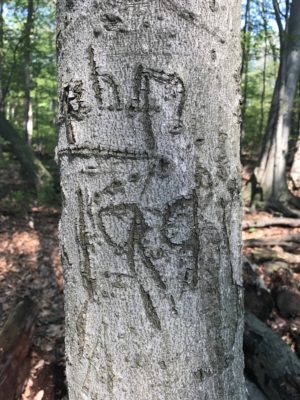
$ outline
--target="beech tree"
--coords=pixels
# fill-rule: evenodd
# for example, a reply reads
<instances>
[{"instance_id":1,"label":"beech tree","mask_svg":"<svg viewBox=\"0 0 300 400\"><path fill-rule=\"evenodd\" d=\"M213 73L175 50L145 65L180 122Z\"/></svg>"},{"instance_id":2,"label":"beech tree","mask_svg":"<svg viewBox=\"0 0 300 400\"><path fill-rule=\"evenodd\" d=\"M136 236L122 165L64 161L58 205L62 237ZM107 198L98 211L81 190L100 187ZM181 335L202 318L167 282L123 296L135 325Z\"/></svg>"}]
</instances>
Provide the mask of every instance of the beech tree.
<instances>
[{"instance_id":1,"label":"beech tree","mask_svg":"<svg viewBox=\"0 0 300 400\"><path fill-rule=\"evenodd\" d=\"M273 0L275 13L280 35L280 64L271 106L268 125L264 139L258 167L256 171L257 178L264 191L265 198L286 203L289 201L299 204L291 195L288 190L286 176L286 160L288 149L288 142L291 126L293 104L297 88L300 70L300 1L293 0L290 7L289 17L287 17L286 28L282 24L278 1Z\"/></svg>"},{"instance_id":2,"label":"beech tree","mask_svg":"<svg viewBox=\"0 0 300 400\"><path fill-rule=\"evenodd\" d=\"M292 165L290 173L293 184L295 188L299 188L300 186L300 138L299 136L296 145L296 150L294 156Z\"/></svg>"},{"instance_id":3,"label":"beech tree","mask_svg":"<svg viewBox=\"0 0 300 400\"><path fill-rule=\"evenodd\" d=\"M245 400L242 347L243 315L241 277L241 249L240 226L241 217L239 149L240 1L126 0L97 1L59 0L57 12L58 22L57 34L60 101L58 157L60 164L63 205L60 233L65 285L67 375L70 399L183 400Z\"/></svg>"}]
</instances>

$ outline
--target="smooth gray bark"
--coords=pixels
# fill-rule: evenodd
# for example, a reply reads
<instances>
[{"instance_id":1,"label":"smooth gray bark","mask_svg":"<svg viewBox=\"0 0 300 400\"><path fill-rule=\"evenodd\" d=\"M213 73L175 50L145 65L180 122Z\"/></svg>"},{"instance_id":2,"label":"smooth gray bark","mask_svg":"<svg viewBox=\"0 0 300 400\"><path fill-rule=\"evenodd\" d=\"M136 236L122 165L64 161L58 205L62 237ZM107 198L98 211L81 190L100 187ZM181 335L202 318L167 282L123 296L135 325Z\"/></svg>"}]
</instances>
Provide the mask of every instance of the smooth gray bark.
<instances>
[{"instance_id":1,"label":"smooth gray bark","mask_svg":"<svg viewBox=\"0 0 300 400\"><path fill-rule=\"evenodd\" d=\"M58 5L58 60L60 95L60 131L58 149L63 197L63 209L61 223L61 246L65 277L67 375L70 399L155 400L242 400L246 398L244 386L242 345L243 315L242 309L240 224L241 220L239 146L239 86L240 46L239 41L240 1L232 0L225 2L197 0L91 1L73 1L59 0Z\"/></svg>"}]
</instances>

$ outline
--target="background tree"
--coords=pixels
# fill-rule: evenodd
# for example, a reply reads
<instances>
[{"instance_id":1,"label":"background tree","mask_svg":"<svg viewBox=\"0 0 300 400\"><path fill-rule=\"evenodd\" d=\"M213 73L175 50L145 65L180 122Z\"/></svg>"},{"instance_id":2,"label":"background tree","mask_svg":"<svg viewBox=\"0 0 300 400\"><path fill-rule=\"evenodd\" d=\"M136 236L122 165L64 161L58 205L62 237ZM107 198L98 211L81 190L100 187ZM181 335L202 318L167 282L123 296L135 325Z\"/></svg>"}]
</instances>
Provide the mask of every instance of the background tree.
<instances>
[{"instance_id":1,"label":"background tree","mask_svg":"<svg viewBox=\"0 0 300 400\"><path fill-rule=\"evenodd\" d=\"M296 142L295 150L293 156L292 166L291 167L290 174L294 190L300 188L300 85L298 80L298 92L294 102L293 114L292 127L292 132L294 139Z\"/></svg>"},{"instance_id":2,"label":"background tree","mask_svg":"<svg viewBox=\"0 0 300 400\"><path fill-rule=\"evenodd\" d=\"M244 400L242 345L242 317L240 269L239 130L239 28L240 4L230 0L221 6L216 2L199 1L192 4L181 1L143 2L68 2L60 0L58 4L58 26L60 106L60 134L58 147L64 203L61 225L61 243L65 273L67 370L70 398L129 398L133 400L165 398L171 399Z\"/></svg>"},{"instance_id":3,"label":"background tree","mask_svg":"<svg viewBox=\"0 0 300 400\"><path fill-rule=\"evenodd\" d=\"M34 0L27 0L27 16L25 25L24 30L24 55L23 53L24 61L24 121L23 125L25 141L29 144L31 144L33 132L33 124L31 90L33 85L32 78L32 54L31 37L33 28L34 14Z\"/></svg>"},{"instance_id":4,"label":"background tree","mask_svg":"<svg viewBox=\"0 0 300 400\"><path fill-rule=\"evenodd\" d=\"M250 0L251 10L249 25L252 27L248 34L248 40L249 44L248 53L248 71L246 79L245 69L242 69L242 84L243 106L242 120L243 126L243 151L251 151L255 157L257 149L261 144L263 134L266 128L269 110L271 102L274 85L277 74L279 59L278 35L274 29L274 24L273 7L271 1L260 1ZM245 36L242 30L242 38Z\"/></svg>"},{"instance_id":5,"label":"background tree","mask_svg":"<svg viewBox=\"0 0 300 400\"><path fill-rule=\"evenodd\" d=\"M248 92L249 65L249 59L251 43L251 29L252 31L251 22L251 0L247 0L246 2L244 16L244 26L242 30L242 58L241 73L244 79L243 84L243 95L242 118L242 125L241 127L242 137L244 136L243 129L243 123L245 120L245 114L247 106Z\"/></svg>"},{"instance_id":6,"label":"background tree","mask_svg":"<svg viewBox=\"0 0 300 400\"><path fill-rule=\"evenodd\" d=\"M259 134L262 135L263 133L265 116L264 118L265 111L264 102L265 102L266 90L266 80L267 68L268 46L268 22L266 12L266 5L263 1L260 5L261 17L263 25L263 48L264 46L263 54L263 58L262 81L262 85L260 105L260 113L259 130Z\"/></svg>"},{"instance_id":7,"label":"background tree","mask_svg":"<svg viewBox=\"0 0 300 400\"><path fill-rule=\"evenodd\" d=\"M30 0L21 0L4 3L3 24L3 55L2 64L3 108L5 116L22 137L28 122L28 115L31 102L33 109L33 147L45 152L53 154L56 138L56 133L54 124L56 113L56 78L54 33L55 29L55 5L54 1L48 2L41 0L37 2Z\"/></svg>"},{"instance_id":8,"label":"background tree","mask_svg":"<svg viewBox=\"0 0 300 400\"><path fill-rule=\"evenodd\" d=\"M54 24L54 2L49 3L42 0L35 2L31 0L22 0L14 2L1 2L1 24L0 45L2 53L0 71L0 82L1 94L0 98L1 110L0 120L2 143L7 148L18 158L24 176L33 184L32 188L37 187L40 193L44 189L49 193L54 190L52 177L43 164L46 157L41 161L34 152L26 148L26 143L32 142L33 150L37 150L43 155L47 154L53 157L56 138L56 132L54 122L56 110L56 80L55 65Z\"/></svg>"},{"instance_id":9,"label":"background tree","mask_svg":"<svg viewBox=\"0 0 300 400\"><path fill-rule=\"evenodd\" d=\"M277 81L274 92L273 101L277 105L270 110L269 123L257 173L258 180L263 188L265 195L273 200L279 200L285 202L291 198L287 187L286 172L286 160L288 152L288 143L291 126L293 104L296 92L300 69L300 3L297 1L292 1L289 15L285 30L283 27L280 16L279 3L275 0L274 7L280 35L281 55Z\"/></svg>"}]
</instances>

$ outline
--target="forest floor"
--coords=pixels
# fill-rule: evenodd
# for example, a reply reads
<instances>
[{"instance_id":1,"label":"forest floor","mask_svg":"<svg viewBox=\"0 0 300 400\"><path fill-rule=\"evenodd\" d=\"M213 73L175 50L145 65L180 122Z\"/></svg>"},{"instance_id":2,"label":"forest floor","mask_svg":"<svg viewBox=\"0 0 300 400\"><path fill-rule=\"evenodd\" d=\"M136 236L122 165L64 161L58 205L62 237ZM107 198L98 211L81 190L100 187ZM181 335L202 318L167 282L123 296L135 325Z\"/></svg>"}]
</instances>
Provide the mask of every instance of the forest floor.
<instances>
[{"instance_id":1,"label":"forest floor","mask_svg":"<svg viewBox=\"0 0 300 400\"><path fill-rule=\"evenodd\" d=\"M268 226L260 228L252 227L243 230L243 253L251 263L254 273L251 278L244 266L245 308L267 323L273 330L279 333L282 338L300 358L300 223L299 227L283 226ZM244 222L251 224L252 221L267 221L271 223L277 217L269 213L263 212L244 213Z\"/></svg>"},{"instance_id":2,"label":"forest floor","mask_svg":"<svg viewBox=\"0 0 300 400\"><path fill-rule=\"evenodd\" d=\"M58 224L60 216L60 208L35 205L26 191L26 184L21 179L14 164L0 169L0 329L2 328L12 308L22 299L29 297L37 305L37 314L30 355L30 369L21 400L50 400L67 398L65 382L63 285L63 276L60 262L58 238ZM300 356L300 227L281 226L267 226L262 228L252 227L243 230L244 254L251 262L250 274L246 272L246 308L253 312L280 334L284 341ZM265 212L249 211L244 214L244 220L249 222L274 219L274 215Z\"/></svg>"},{"instance_id":3,"label":"forest floor","mask_svg":"<svg viewBox=\"0 0 300 400\"><path fill-rule=\"evenodd\" d=\"M64 320L63 297L63 278L60 260L58 237L58 226L60 215L60 209L51 207L35 205L25 183L18 174L16 166L12 164L5 168L0 168L0 328L2 328L11 310L24 298L30 298L37 307L37 313L35 327L32 340L32 350L30 354L30 369L21 400L46 400L63 399L66 395L64 368L65 364L64 355ZM0 394L0 400L7 398L5 393Z\"/></svg>"}]
</instances>

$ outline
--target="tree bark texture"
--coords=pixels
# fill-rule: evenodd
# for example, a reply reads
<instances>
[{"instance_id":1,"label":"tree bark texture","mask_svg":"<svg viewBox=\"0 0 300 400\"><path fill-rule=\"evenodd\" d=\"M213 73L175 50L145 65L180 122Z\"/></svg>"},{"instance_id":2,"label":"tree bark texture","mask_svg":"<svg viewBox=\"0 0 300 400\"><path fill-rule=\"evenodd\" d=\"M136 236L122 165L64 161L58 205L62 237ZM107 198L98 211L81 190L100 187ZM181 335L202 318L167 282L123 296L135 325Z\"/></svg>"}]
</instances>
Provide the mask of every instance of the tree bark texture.
<instances>
[{"instance_id":1,"label":"tree bark texture","mask_svg":"<svg viewBox=\"0 0 300 400\"><path fill-rule=\"evenodd\" d=\"M291 169L290 174L293 184L296 189L299 189L300 187L300 129L299 131L299 135L296 146L296 150L294 156L292 165Z\"/></svg>"},{"instance_id":2,"label":"tree bark texture","mask_svg":"<svg viewBox=\"0 0 300 400\"><path fill-rule=\"evenodd\" d=\"M70 399L154 400L240 400L245 398L243 377L242 336L243 325L242 310L241 267L239 153L239 79L240 57L239 32L240 2L235 0L224 2L199 0L87 1L71 1L59 0L58 5L58 59L60 94L60 130L58 150L63 198L63 209L61 223L61 246L65 277L67 375Z\"/></svg>"},{"instance_id":3,"label":"tree bark texture","mask_svg":"<svg viewBox=\"0 0 300 400\"><path fill-rule=\"evenodd\" d=\"M34 15L34 0L27 0L27 18L24 31L24 95L24 119L23 124L24 134L26 142L30 145L32 140L33 128L32 102L31 95L31 90L33 85L32 78L32 51L31 47L32 45L31 36L33 27Z\"/></svg>"},{"instance_id":4,"label":"tree bark texture","mask_svg":"<svg viewBox=\"0 0 300 400\"><path fill-rule=\"evenodd\" d=\"M286 160L288 149L288 142L291 126L293 104L297 88L300 70L300 1L294 0L291 5L290 16L288 22L288 28L286 33L281 33L281 57L279 71L273 97L268 126L264 143L264 147L260 159L260 164L256 172L259 181L264 191L264 196L266 199L271 198L285 201L289 198L286 177ZM279 24L280 32L282 32L282 28Z\"/></svg>"}]
</instances>

